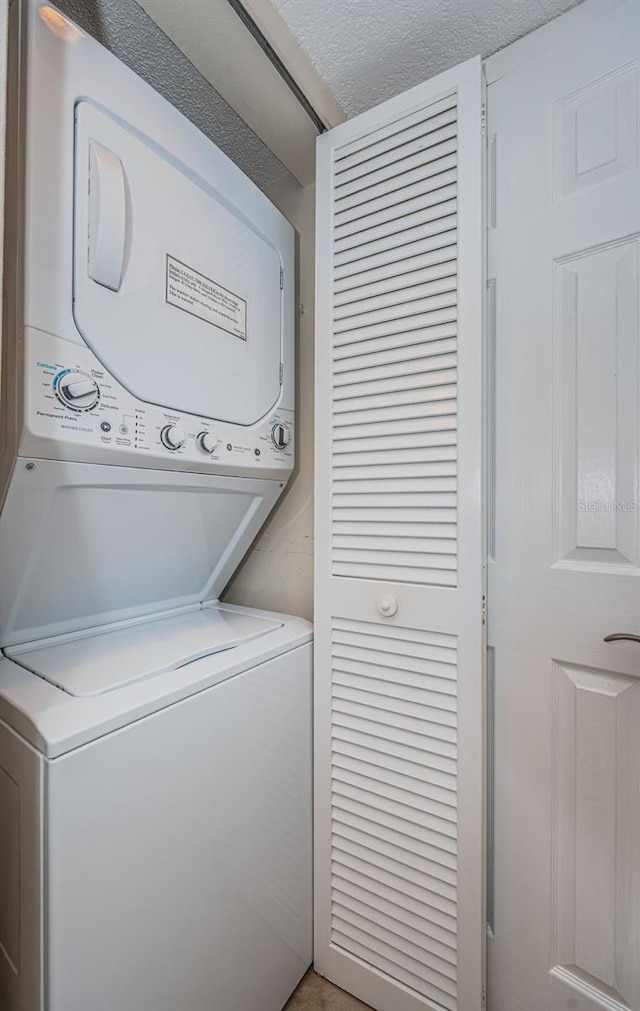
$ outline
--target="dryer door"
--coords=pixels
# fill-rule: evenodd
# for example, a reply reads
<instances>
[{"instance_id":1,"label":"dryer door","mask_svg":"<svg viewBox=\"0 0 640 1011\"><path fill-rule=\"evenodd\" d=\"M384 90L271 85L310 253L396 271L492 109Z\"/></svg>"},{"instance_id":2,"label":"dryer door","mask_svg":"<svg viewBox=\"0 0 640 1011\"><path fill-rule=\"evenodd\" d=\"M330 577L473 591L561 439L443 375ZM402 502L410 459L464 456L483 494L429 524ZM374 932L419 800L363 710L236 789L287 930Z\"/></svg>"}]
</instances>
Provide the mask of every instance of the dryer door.
<instances>
[{"instance_id":1,"label":"dryer door","mask_svg":"<svg viewBox=\"0 0 640 1011\"><path fill-rule=\"evenodd\" d=\"M282 351L281 253L250 224L251 208L244 208L246 219L219 195L212 183L199 177L148 138L85 101L76 106L74 281L74 316L81 335L109 372L137 398L160 406L243 425L251 425L269 413L279 398Z\"/></svg>"}]
</instances>

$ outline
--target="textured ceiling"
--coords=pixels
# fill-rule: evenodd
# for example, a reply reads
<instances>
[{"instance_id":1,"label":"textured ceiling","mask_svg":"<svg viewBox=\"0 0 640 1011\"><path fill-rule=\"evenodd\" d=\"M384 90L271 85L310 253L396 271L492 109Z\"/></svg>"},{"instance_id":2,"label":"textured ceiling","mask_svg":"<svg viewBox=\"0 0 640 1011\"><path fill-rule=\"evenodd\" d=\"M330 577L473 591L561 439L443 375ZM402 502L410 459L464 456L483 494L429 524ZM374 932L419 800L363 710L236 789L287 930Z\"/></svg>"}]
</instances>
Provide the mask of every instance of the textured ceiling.
<instances>
[{"instance_id":1,"label":"textured ceiling","mask_svg":"<svg viewBox=\"0 0 640 1011\"><path fill-rule=\"evenodd\" d=\"M264 189L276 180L288 174L286 168L213 88L183 54L134 0L55 0L56 6L118 57L186 116L259 186Z\"/></svg>"},{"instance_id":2,"label":"textured ceiling","mask_svg":"<svg viewBox=\"0 0 640 1011\"><path fill-rule=\"evenodd\" d=\"M582 0L272 0L293 34L349 118L479 53L486 57L576 5Z\"/></svg>"}]
</instances>

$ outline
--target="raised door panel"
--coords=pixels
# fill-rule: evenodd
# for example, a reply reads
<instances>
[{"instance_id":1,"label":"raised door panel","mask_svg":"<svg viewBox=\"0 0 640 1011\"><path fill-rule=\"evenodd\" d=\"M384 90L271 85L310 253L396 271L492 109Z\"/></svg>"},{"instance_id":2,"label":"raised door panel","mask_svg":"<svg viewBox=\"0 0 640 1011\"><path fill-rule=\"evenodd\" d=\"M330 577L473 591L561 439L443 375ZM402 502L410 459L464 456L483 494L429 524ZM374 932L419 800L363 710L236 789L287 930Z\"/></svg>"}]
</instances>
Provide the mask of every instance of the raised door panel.
<instances>
[{"instance_id":1,"label":"raised door panel","mask_svg":"<svg viewBox=\"0 0 640 1011\"><path fill-rule=\"evenodd\" d=\"M640 850L640 680L557 662L554 666L554 704L553 927L553 974L568 980L578 989L595 985L611 999L610 1008L640 1007L640 867L637 854Z\"/></svg>"},{"instance_id":2,"label":"raised door panel","mask_svg":"<svg viewBox=\"0 0 640 1011\"><path fill-rule=\"evenodd\" d=\"M556 367L552 378L556 388L555 421L557 498L556 503L557 558L560 565L579 563L584 571L608 565L637 569L640 561L637 488L640 467L639 446L638 384L640 349L638 338L638 240L635 236L564 257L554 262L555 306L553 335Z\"/></svg>"},{"instance_id":3,"label":"raised door panel","mask_svg":"<svg viewBox=\"0 0 640 1011\"><path fill-rule=\"evenodd\" d=\"M615 72L607 75L557 102L554 112L554 159L556 199L560 200L588 188L632 172L638 167L638 109L639 63L635 62Z\"/></svg>"}]
</instances>

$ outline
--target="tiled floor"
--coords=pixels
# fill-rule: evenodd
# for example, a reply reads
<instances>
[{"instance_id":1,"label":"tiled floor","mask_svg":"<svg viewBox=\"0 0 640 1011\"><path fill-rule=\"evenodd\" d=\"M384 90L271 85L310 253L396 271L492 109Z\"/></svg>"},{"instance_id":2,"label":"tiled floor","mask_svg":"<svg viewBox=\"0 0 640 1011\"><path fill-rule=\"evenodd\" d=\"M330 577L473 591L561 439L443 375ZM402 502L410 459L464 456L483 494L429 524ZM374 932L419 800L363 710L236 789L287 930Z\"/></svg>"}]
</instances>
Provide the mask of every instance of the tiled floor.
<instances>
[{"instance_id":1,"label":"tiled floor","mask_svg":"<svg viewBox=\"0 0 640 1011\"><path fill-rule=\"evenodd\" d=\"M319 976L311 969L303 979L299 986L285 1007L284 1011L371 1011L370 1008Z\"/></svg>"}]
</instances>

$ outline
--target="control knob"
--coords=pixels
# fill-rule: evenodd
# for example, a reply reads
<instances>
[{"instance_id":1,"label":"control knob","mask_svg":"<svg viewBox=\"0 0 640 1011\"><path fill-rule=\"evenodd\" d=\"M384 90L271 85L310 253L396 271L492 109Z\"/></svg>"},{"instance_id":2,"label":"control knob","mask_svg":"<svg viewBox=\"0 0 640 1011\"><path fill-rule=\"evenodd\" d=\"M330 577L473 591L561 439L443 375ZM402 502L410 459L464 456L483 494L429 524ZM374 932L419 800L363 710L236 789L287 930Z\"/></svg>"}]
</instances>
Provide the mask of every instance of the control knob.
<instances>
[{"instance_id":1,"label":"control knob","mask_svg":"<svg viewBox=\"0 0 640 1011\"><path fill-rule=\"evenodd\" d=\"M179 426L173 425L166 425L162 430L160 434L161 441L166 448L173 451L182 447L186 441L186 433Z\"/></svg>"},{"instance_id":2,"label":"control knob","mask_svg":"<svg viewBox=\"0 0 640 1011\"><path fill-rule=\"evenodd\" d=\"M276 449L280 450L284 450L290 441L290 433L288 428L285 424L277 423L271 428L271 439Z\"/></svg>"},{"instance_id":3,"label":"control knob","mask_svg":"<svg viewBox=\"0 0 640 1011\"><path fill-rule=\"evenodd\" d=\"M74 370L65 372L56 377L54 384L55 392L58 398L65 406L77 411L88 411L96 406L100 398L100 390L98 384L92 377L85 373Z\"/></svg>"},{"instance_id":4,"label":"control knob","mask_svg":"<svg viewBox=\"0 0 640 1011\"><path fill-rule=\"evenodd\" d=\"M218 440L212 432L206 431L201 431L197 437L197 445L203 452L210 455L214 453L218 445Z\"/></svg>"}]
</instances>

